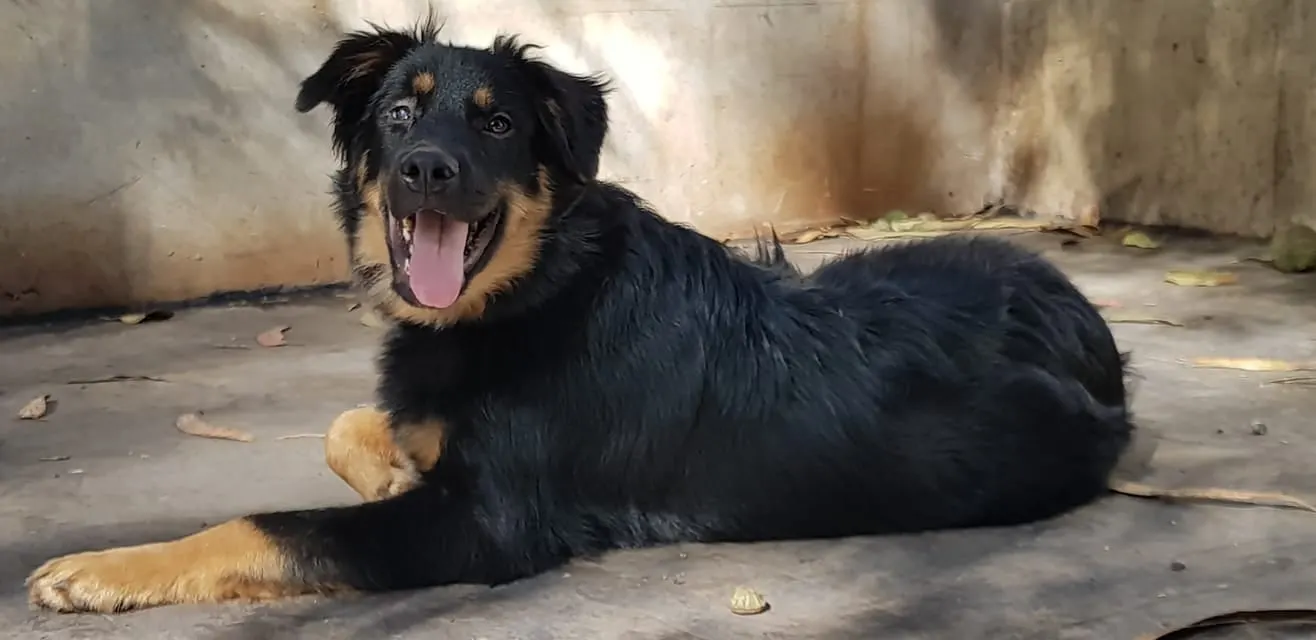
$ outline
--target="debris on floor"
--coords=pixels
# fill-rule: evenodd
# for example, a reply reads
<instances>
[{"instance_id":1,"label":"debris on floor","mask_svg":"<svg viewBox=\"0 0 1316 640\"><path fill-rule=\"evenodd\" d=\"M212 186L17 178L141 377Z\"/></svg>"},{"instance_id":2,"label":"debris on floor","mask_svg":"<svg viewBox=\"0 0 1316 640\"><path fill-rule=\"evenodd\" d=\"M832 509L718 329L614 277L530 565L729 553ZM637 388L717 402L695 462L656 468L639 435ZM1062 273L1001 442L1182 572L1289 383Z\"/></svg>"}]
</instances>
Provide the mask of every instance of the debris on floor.
<instances>
[{"instance_id":1,"label":"debris on floor","mask_svg":"<svg viewBox=\"0 0 1316 640\"><path fill-rule=\"evenodd\" d=\"M165 310L151 310L144 312L129 313L119 316L118 321L124 324L131 325L135 325L150 322L157 322L167 320L174 317L174 312Z\"/></svg>"},{"instance_id":2,"label":"debris on floor","mask_svg":"<svg viewBox=\"0 0 1316 640\"><path fill-rule=\"evenodd\" d=\"M242 442L252 442L255 436L240 430L213 425L207 422L197 412L180 415L175 422L175 427L182 433L203 438L218 439Z\"/></svg>"},{"instance_id":3,"label":"debris on floor","mask_svg":"<svg viewBox=\"0 0 1316 640\"><path fill-rule=\"evenodd\" d=\"M748 587L740 586L735 588L731 598L730 610L737 615L755 615L766 611L769 606L763 595Z\"/></svg>"},{"instance_id":4,"label":"debris on floor","mask_svg":"<svg viewBox=\"0 0 1316 640\"><path fill-rule=\"evenodd\" d=\"M1295 223L1285 228L1277 230L1272 239L1270 250L1272 264L1276 270L1288 273L1304 272L1316 269L1316 230L1309 226Z\"/></svg>"},{"instance_id":5,"label":"debris on floor","mask_svg":"<svg viewBox=\"0 0 1316 640\"><path fill-rule=\"evenodd\" d=\"M31 400L18 410L17 414L17 418L21 420L38 420L48 415L50 408L50 394L43 394Z\"/></svg>"},{"instance_id":6,"label":"debris on floor","mask_svg":"<svg viewBox=\"0 0 1316 640\"><path fill-rule=\"evenodd\" d=\"M286 332L290 330L290 326L277 326L261 333L256 336L256 341L260 346L269 348L280 347L286 345Z\"/></svg>"},{"instance_id":7,"label":"debris on floor","mask_svg":"<svg viewBox=\"0 0 1316 640\"><path fill-rule=\"evenodd\" d=\"M1116 310L1111 310L1102 314L1106 321L1113 324L1141 324L1183 328L1184 324L1178 321L1158 317L1146 314L1142 314L1133 312Z\"/></svg>"},{"instance_id":8,"label":"debris on floor","mask_svg":"<svg viewBox=\"0 0 1316 640\"><path fill-rule=\"evenodd\" d=\"M844 220L838 223L809 228L781 235L781 242L788 244L805 244L828 238L848 237L866 241L874 241L895 239L936 237L964 231L1013 231L1020 232L1053 231L1074 231L1084 235L1092 234L1091 230L1082 231L1081 225L1057 221L1001 215L997 215L997 209L986 213L967 217L947 218L928 213L911 216L902 211L892 211L877 219L866 222L851 220Z\"/></svg>"},{"instance_id":9,"label":"debris on floor","mask_svg":"<svg viewBox=\"0 0 1316 640\"><path fill-rule=\"evenodd\" d=\"M1148 250L1152 250L1160 248L1161 244L1142 231L1129 231L1122 236L1121 244L1126 247Z\"/></svg>"},{"instance_id":10,"label":"debris on floor","mask_svg":"<svg viewBox=\"0 0 1316 640\"><path fill-rule=\"evenodd\" d=\"M1212 502L1228 504L1296 509L1316 513L1316 505L1300 498L1276 492L1248 491L1213 487L1173 488L1156 487L1141 483L1116 480L1110 483L1109 488L1113 492L1132 497L1172 500Z\"/></svg>"},{"instance_id":11,"label":"debris on floor","mask_svg":"<svg viewBox=\"0 0 1316 640\"><path fill-rule=\"evenodd\" d=\"M1173 270L1166 272L1164 280L1170 284L1185 287L1216 287L1235 284L1239 281L1239 277L1236 273L1220 271L1211 271Z\"/></svg>"}]
</instances>

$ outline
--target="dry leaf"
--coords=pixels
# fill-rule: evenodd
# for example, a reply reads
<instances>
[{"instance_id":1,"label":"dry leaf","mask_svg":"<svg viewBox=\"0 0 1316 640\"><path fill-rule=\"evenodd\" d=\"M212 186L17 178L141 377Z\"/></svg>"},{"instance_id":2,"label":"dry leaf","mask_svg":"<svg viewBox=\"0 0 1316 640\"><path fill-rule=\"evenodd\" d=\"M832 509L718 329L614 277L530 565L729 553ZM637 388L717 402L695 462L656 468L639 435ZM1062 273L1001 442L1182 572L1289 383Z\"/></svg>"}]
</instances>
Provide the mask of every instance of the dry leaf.
<instances>
[{"instance_id":1,"label":"dry leaf","mask_svg":"<svg viewBox=\"0 0 1316 640\"><path fill-rule=\"evenodd\" d=\"M162 310L152 310L142 313L131 313L122 315L118 319L122 324L134 325L149 322L162 321L173 317L173 312Z\"/></svg>"},{"instance_id":2,"label":"dry leaf","mask_svg":"<svg viewBox=\"0 0 1316 640\"><path fill-rule=\"evenodd\" d=\"M1308 628L1316 625L1316 609L1277 609L1275 610L1250 610L1230 612L1209 617L1171 630L1142 636L1139 640L1183 640L1197 635L1201 632L1224 627L1240 627L1253 628L1277 622L1285 630L1296 631L1295 627L1299 625ZM1262 637L1252 633L1249 637Z\"/></svg>"},{"instance_id":3,"label":"dry leaf","mask_svg":"<svg viewBox=\"0 0 1316 640\"><path fill-rule=\"evenodd\" d=\"M211 425L203 420L199 414L194 413L182 414L176 421L175 426L180 432L198 437L228 440L242 442L251 442L255 438L250 434L239 430Z\"/></svg>"},{"instance_id":4,"label":"dry leaf","mask_svg":"<svg viewBox=\"0 0 1316 640\"><path fill-rule=\"evenodd\" d=\"M807 244L825 238L831 238L836 237L840 234L832 228L816 228L814 229L807 229L797 234L787 236L785 242L793 244Z\"/></svg>"},{"instance_id":5,"label":"dry leaf","mask_svg":"<svg viewBox=\"0 0 1316 640\"><path fill-rule=\"evenodd\" d=\"M753 615L761 613L768 609L768 604L763 596L754 590L747 587L736 587L731 598L730 610L737 615Z\"/></svg>"},{"instance_id":6,"label":"dry leaf","mask_svg":"<svg viewBox=\"0 0 1316 640\"><path fill-rule=\"evenodd\" d=\"M1218 271L1198 271L1176 270L1165 273L1164 281L1177 286L1194 287L1214 287L1238 283L1238 274Z\"/></svg>"},{"instance_id":7,"label":"dry leaf","mask_svg":"<svg viewBox=\"0 0 1316 640\"><path fill-rule=\"evenodd\" d=\"M373 328L385 328L389 325L378 315L378 313L371 309L368 309L362 313L359 320L362 325Z\"/></svg>"},{"instance_id":8,"label":"dry leaf","mask_svg":"<svg viewBox=\"0 0 1316 640\"><path fill-rule=\"evenodd\" d=\"M1198 368L1209 368L1228 369L1255 372L1283 372L1316 371L1316 362L1294 362L1274 359L1252 358L1225 358L1203 357L1193 359L1192 364Z\"/></svg>"},{"instance_id":9,"label":"dry leaf","mask_svg":"<svg viewBox=\"0 0 1316 640\"><path fill-rule=\"evenodd\" d=\"M278 347L286 345L285 333L291 328L287 326L278 326L256 335L256 341L260 346L267 347Z\"/></svg>"},{"instance_id":10,"label":"dry leaf","mask_svg":"<svg viewBox=\"0 0 1316 640\"><path fill-rule=\"evenodd\" d=\"M1117 480L1113 480L1108 484L1111 491L1128 496L1158 499L1216 502L1233 504L1297 509L1316 513L1316 506L1299 498L1280 493L1237 490L1211 487L1195 488L1157 488L1146 484Z\"/></svg>"},{"instance_id":11,"label":"dry leaf","mask_svg":"<svg viewBox=\"0 0 1316 640\"><path fill-rule=\"evenodd\" d=\"M1080 224L1072 227L1063 227L1055 230L1067 232L1086 239L1095 237L1100 235L1100 229L1096 225L1084 224Z\"/></svg>"},{"instance_id":12,"label":"dry leaf","mask_svg":"<svg viewBox=\"0 0 1316 640\"><path fill-rule=\"evenodd\" d=\"M902 238L927 238L943 236L951 232L973 230L985 231L989 230L1042 231L1060 230L1067 228L1050 221L1012 217L975 216L960 218L940 218L934 214L924 213L912 218L903 211L895 210L887 213L883 217L865 224L852 226L844 230L844 233L858 239L869 241Z\"/></svg>"},{"instance_id":13,"label":"dry leaf","mask_svg":"<svg viewBox=\"0 0 1316 640\"><path fill-rule=\"evenodd\" d=\"M1296 377L1291 377L1275 379L1267 382L1267 384L1284 384L1300 386L1316 386L1316 376L1298 376Z\"/></svg>"},{"instance_id":14,"label":"dry leaf","mask_svg":"<svg viewBox=\"0 0 1316 640\"><path fill-rule=\"evenodd\" d=\"M1160 243L1153 239L1143 232L1135 231L1130 231L1123 236L1121 243L1124 246L1134 248L1151 250L1160 248Z\"/></svg>"},{"instance_id":15,"label":"dry leaf","mask_svg":"<svg viewBox=\"0 0 1316 640\"><path fill-rule=\"evenodd\" d=\"M1114 312L1103 315L1108 323L1138 324L1155 325L1174 327L1184 327L1182 323L1167 319L1135 314Z\"/></svg>"},{"instance_id":16,"label":"dry leaf","mask_svg":"<svg viewBox=\"0 0 1316 640\"><path fill-rule=\"evenodd\" d=\"M45 417L49 412L49 404L50 396L46 393L31 400L20 409L17 414L18 419L23 420L36 420Z\"/></svg>"},{"instance_id":17,"label":"dry leaf","mask_svg":"<svg viewBox=\"0 0 1316 640\"><path fill-rule=\"evenodd\" d=\"M1037 219L997 218L977 221L969 225L968 229L981 230L1004 230L1008 229L1029 230L1057 230L1057 225L1053 222Z\"/></svg>"},{"instance_id":18,"label":"dry leaf","mask_svg":"<svg viewBox=\"0 0 1316 640\"><path fill-rule=\"evenodd\" d=\"M858 227L845 230L847 234L857 239L869 241L904 238L932 238L947 235L949 231L893 231L870 227Z\"/></svg>"},{"instance_id":19,"label":"dry leaf","mask_svg":"<svg viewBox=\"0 0 1316 640\"><path fill-rule=\"evenodd\" d=\"M162 378L142 375L129 375L118 374L100 378L82 379L75 379L66 381L65 384L72 385L88 385L109 383L135 381L144 381L165 383L169 381Z\"/></svg>"}]
</instances>

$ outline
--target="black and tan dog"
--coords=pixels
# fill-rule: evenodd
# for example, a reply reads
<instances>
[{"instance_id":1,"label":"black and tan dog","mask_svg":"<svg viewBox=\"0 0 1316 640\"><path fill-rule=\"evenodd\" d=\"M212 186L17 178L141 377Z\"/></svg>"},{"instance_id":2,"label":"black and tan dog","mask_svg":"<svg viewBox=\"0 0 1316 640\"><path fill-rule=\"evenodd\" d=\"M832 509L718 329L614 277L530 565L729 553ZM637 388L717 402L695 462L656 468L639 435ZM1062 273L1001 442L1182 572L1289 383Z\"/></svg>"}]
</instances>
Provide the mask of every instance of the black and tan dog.
<instances>
[{"instance_id":1,"label":"black and tan dog","mask_svg":"<svg viewBox=\"0 0 1316 640\"><path fill-rule=\"evenodd\" d=\"M386 30L350 34L302 85L296 108L305 112L326 101L334 110L333 141L344 162L335 187L357 281L395 323L381 356L380 409L357 409L341 416L327 438L329 464L368 501L355 506L251 515L172 542L73 555L49 561L28 579L32 602L61 611L116 611L174 603L261 599L340 589L378 591L460 583L497 584L529 576L586 554L665 543L791 539L1026 523L1063 513L1102 496L1108 475L1131 437L1121 356L1102 318L1061 273L1040 258L997 240L943 239L857 253L832 261L807 276L792 269L772 242L754 259L655 215L635 194L595 178L607 124L604 86L595 79L570 75L533 57L510 37L482 50L438 44L436 29Z\"/></svg>"}]
</instances>

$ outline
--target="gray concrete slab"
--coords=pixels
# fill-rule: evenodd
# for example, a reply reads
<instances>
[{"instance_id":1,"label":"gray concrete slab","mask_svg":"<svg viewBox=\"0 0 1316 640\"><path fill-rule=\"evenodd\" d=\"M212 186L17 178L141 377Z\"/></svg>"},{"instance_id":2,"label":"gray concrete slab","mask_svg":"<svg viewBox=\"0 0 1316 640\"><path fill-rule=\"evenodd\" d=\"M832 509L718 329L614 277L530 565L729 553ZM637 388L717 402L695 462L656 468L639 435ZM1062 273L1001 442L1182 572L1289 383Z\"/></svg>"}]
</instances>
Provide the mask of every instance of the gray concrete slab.
<instances>
[{"instance_id":1,"label":"gray concrete slab","mask_svg":"<svg viewBox=\"0 0 1316 640\"><path fill-rule=\"evenodd\" d=\"M0 334L0 638L626 638L1011 638L1119 640L1227 610L1316 604L1310 588L1316 539L1316 514L1274 509L1157 503L1116 496L1052 522L1011 529L776 544L670 547L612 554L499 589L456 587L380 596L302 599L262 606L186 606L111 616L60 616L28 610L21 581L30 570L53 554L173 537L249 511L344 503L356 496L323 466L320 440L278 437L324 430L336 413L372 398L372 359L380 331L362 326L344 299L329 294L273 305L188 310L165 322L129 326L114 322L6 330ZM1093 298L1118 301L1123 311L1167 319L1185 326L1115 324L1120 343L1134 352L1138 419L1162 436L1149 481L1166 486L1209 485L1316 495L1316 387L1266 382L1294 374L1195 369L1180 361L1197 356L1264 357L1316 361L1316 276L1283 276L1239 259L1259 252L1256 246L1184 238L1153 254L1094 243L1062 249L1059 235L1017 236L1048 251ZM199 410L214 422L251 431L257 440L240 443L186 437L171 426L177 414ZM1236 269L1240 284L1217 288L1181 288L1162 283L1166 269L1206 267ZM773 608L759 617L734 617L725 604L738 583L764 592ZM58 402L52 414L38 423L11 419L20 406L42 392ZM793 248L793 256L806 266L847 247L847 241L829 240ZM289 325L287 347L257 347L253 336L276 325ZM85 382L113 375L150 376L161 381ZM1267 424L1267 435L1252 435L1254 420Z\"/></svg>"}]
</instances>

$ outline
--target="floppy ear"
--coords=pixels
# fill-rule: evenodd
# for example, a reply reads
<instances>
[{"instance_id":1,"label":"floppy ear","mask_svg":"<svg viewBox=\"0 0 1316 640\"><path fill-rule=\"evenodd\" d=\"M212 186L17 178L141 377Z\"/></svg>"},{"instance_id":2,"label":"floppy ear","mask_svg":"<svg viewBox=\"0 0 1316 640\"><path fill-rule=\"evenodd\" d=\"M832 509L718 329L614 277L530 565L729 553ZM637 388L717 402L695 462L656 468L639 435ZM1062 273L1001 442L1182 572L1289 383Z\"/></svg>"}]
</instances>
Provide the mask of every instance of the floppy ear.
<instances>
[{"instance_id":1,"label":"floppy ear","mask_svg":"<svg viewBox=\"0 0 1316 640\"><path fill-rule=\"evenodd\" d=\"M295 106L299 112L306 113L325 101L334 108L334 146L340 154L345 154L359 125L368 115L371 99L379 89L388 70L414 48L437 37L438 28L431 21L427 21L413 32L409 33L375 27L373 31L359 31L350 33L338 43L319 69L301 83Z\"/></svg>"},{"instance_id":2,"label":"floppy ear","mask_svg":"<svg viewBox=\"0 0 1316 640\"><path fill-rule=\"evenodd\" d=\"M564 173L579 182L593 180L597 175L602 147L608 126L606 95L609 90L605 81L596 76L580 76L566 73L543 61L528 58L525 53L536 45L519 45L514 37L498 37L492 47L495 52L510 56L521 65L531 83L535 88L536 110L542 142L559 160Z\"/></svg>"}]
</instances>

